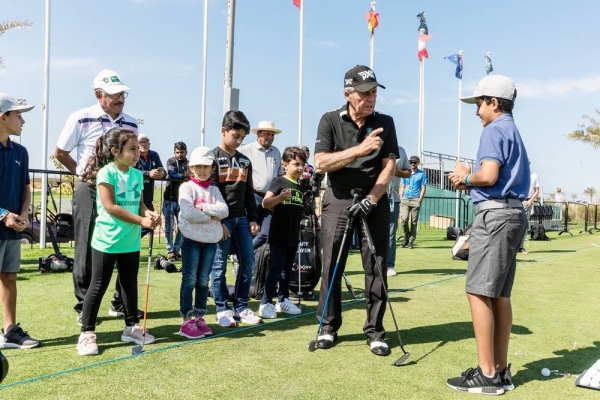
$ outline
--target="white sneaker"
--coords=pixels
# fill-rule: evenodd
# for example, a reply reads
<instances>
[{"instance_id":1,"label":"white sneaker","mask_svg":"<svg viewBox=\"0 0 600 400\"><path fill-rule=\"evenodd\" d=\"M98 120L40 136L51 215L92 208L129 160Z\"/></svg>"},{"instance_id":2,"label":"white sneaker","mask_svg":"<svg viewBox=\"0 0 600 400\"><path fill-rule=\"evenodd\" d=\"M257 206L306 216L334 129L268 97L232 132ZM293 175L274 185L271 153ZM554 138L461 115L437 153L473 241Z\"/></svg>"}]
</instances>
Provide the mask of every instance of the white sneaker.
<instances>
[{"instance_id":1,"label":"white sneaker","mask_svg":"<svg viewBox=\"0 0 600 400\"><path fill-rule=\"evenodd\" d=\"M241 311L234 314L234 319L236 316L239 320L241 322L249 324L259 324L263 322L262 318L256 316L250 308L246 308Z\"/></svg>"},{"instance_id":2,"label":"white sneaker","mask_svg":"<svg viewBox=\"0 0 600 400\"><path fill-rule=\"evenodd\" d=\"M143 328L140 324L136 324L130 327L125 327L121 339L124 342L131 342L135 343L139 345L142 344L143 334ZM144 344L150 344L155 342L156 338L147 331L146 331Z\"/></svg>"},{"instance_id":3,"label":"white sneaker","mask_svg":"<svg viewBox=\"0 0 600 400\"><path fill-rule=\"evenodd\" d=\"M229 310L224 310L216 313L216 320L219 326L224 327L234 327L236 326L236 322L234 319L234 315L233 311L228 309Z\"/></svg>"},{"instance_id":4,"label":"white sneaker","mask_svg":"<svg viewBox=\"0 0 600 400\"><path fill-rule=\"evenodd\" d=\"M277 302L275 308L276 312L283 312L289 314L296 315L301 313L301 309L287 298L282 302Z\"/></svg>"},{"instance_id":5,"label":"white sneaker","mask_svg":"<svg viewBox=\"0 0 600 400\"><path fill-rule=\"evenodd\" d=\"M275 309L275 306L271 303L267 303L265 304L261 304L259 308L258 315L263 318L268 319L272 319L277 317L277 313Z\"/></svg>"},{"instance_id":6,"label":"white sneaker","mask_svg":"<svg viewBox=\"0 0 600 400\"><path fill-rule=\"evenodd\" d=\"M388 268L387 271L387 277L392 277L397 275L397 272L392 268Z\"/></svg>"},{"instance_id":7,"label":"white sneaker","mask_svg":"<svg viewBox=\"0 0 600 400\"><path fill-rule=\"evenodd\" d=\"M98 354L98 347L96 341L96 336L95 332L82 332L79 337L77 346L78 354L83 356L96 355Z\"/></svg>"}]
</instances>

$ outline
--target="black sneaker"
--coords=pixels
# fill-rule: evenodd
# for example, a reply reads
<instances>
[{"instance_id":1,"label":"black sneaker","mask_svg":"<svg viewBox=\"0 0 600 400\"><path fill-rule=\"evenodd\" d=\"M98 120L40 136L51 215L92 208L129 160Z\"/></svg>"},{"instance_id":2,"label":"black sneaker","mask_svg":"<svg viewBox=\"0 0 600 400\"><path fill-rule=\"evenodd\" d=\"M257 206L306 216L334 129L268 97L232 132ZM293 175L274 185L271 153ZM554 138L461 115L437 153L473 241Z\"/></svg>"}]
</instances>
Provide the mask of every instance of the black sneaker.
<instances>
[{"instance_id":1,"label":"black sneaker","mask_svg":"<svg viewBox=\"0 0 600 400\"><path fill-rule=\"evenodd\" d=\"M377 338L373 339L367 339L367 343L370 347L371 352L375 355L382 356L387 356L392 353L391 352L385 340L385 339L380 338Z\"/></svg>"},{"instance_id":2,"label":"black sneaker","mask_svg":"<svg viewBox=\"0 0 600 400\"><path fill-rule=\"evenodd\" d=\"M512 381L512 377L510 367L511 369L511 364L509 363L507 367L502 371L499 372L500 377L501 381L504 391L510 391L515 389L515 387Z\"/></svg>"},{"instance_id":3,"label":"black sneaker","mask_svg":"<svg viewBox=\"0 0 600 400\"><path fill-rule=\"evenodd\" d=\"M334 343L337 339L337 332L326 332L322 331L317 338L317 347L321 349L328 349L334 346Z\"/></svg>"},{"instance_id":4,"label":"black sneaker","mask_svg":"<svg viewBox=\"0 0 600 400\"><path fill-rule=\"evenodd\" d=\"M0 348L10 348L29 349L37 346L40 344L39 341L32 338L20 327L20 324L16 324L6 333L2 329L2 337L0 337Z\"/></svg>"},{"instance_id":5,"label":"black sneaker","mask_svg":"<svg viewBox=\"0 0 600 400\"><path fill-rule=\"evenodd\" d=\"M407 246L409 249L414 249L414 246L412 242L409 242Z\"/></svg>"},{"instance_id":6,"label":"black sneaker","mask_svg":"<svg viewBox=\"0 0 600 400\"><path fill-rule=\"evenodd\" d=\"M125 313L124 303L115 303L111 301L110 304L108 312L109 315L115 317L124 317ZM143 311L138 309L137 312L137 317L141 319L145 316Z\"/></svg>"},{"instance_id":7,"label":"black sneaker","mask_svg":"<svg viewBox=\"0 0 600 400\"><path fill-rule=\"evenodd\" d=\"M504 389L498 372L496 372L493 378L486 377L482 372L479 366L475 369L469 368L458 377L447 379L447 385L454 390L472 393L476 393L490 395L500 395L504 393Z\"/></svg>"},{"instance_id":8,"label":"black sneaker","mask_svg":"<svg viewBox=\"0 0 600 400\"><path fill-rule=\"evenodd\" d=\"M402 249L403 248L406 248L408 244L408 239L404 239L401 244Z\"/></svg>"}]
</instances>

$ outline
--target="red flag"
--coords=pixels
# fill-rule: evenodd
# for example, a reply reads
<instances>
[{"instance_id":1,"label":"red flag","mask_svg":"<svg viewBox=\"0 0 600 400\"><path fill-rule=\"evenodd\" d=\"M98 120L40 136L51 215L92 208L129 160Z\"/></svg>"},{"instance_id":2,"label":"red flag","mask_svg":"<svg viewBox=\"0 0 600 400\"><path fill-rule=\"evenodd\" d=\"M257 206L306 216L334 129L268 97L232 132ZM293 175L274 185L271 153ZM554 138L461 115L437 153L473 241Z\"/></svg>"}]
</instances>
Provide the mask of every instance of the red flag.
<instances>
[{"instance_id":1,"label":"red flag","mask_svg":"<svg viewBox=\"0 0 600 400\"><path fill-rule=\"evenodd\" d=\"M293 4L300 9L301 7L301 0L293 0Z\"/></svg>"},{"instance_id":2,"label":"red flag","mask_svg":"<svg viewBox=\"0 0 600 400\"><path fill-rule=\"evenodd\" d=\"M418 44L418 58L420 62L424 59L422 58L428 58L428 53L426 47L425 47L427 42L432 36L421 32L419 35Z\"/></svg>"},{"instance_id":3,"label":"red flag","mask_svg":"<svg viewBox=\"0 0 600 400\"><path fill-rule=\"evenodd\" d=\"M376 27L378 27L379 19L379 13L373 12L371 9L366 15L366 19L368 23L368 28L371 34L373 34Z\"/></svg>"}]
</instances>

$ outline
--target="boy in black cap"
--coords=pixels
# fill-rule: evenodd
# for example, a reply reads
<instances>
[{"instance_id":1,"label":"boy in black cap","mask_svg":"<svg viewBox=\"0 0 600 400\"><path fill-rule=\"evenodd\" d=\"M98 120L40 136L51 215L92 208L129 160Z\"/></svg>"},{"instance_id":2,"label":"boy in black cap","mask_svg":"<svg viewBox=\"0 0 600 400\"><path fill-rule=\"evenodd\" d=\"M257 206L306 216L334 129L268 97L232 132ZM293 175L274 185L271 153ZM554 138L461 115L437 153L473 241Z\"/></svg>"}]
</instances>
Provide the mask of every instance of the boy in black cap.
<instances>
[{"instance_id":1,"label":"boy in black cap","mask_svg":"<svg viewBox=\"0 0 600 400\"><path fill-rule=\"evenodd\" d=\"M371 230L379 264L386 265L387 261L389 230L380 227L389 225L390 208L386 192L395 170L395 161L398 156L398 147L394 122L392 117L374 111L378 87L386 88L377 82L374 72L366 66L357 66L346 72L344 80L344 94L346 102L342 107L324 114L319 124L314 154L315 164L318 173L328 173L329 184L322 198L323 273L317 314L317 318L323 318L322 328L317 340L317 347L327 349L333 346L342 323L341 306L341 279L347 259L350 241L346 240L341 248L347 218L352 217L355 226L363 217ZM383 321L386 305L385 290L387 275L379 272L365 240L361 240L361 250L365 280L367 318L363 327L371 352L376 355L385 356L391 354L386 342ZM359 202L353 205L353 188L362 190ZM342 254L335 277L333 273L338 255ZM325 309L324 304L331 285L331 293Z\"/></svg>"},{"instance_id":2,"label":"boy in black cap","mask_svg":"<svg viewBox=\"0 0 600 400\"><path fill-rule=\"evenodd\" d=\"M470 188L474 206L475 219L472 225L466 283L466 290L472 317L478 356L478 367L468 369L458 377L447 380L447 385L454 390L491 395L498 395L514 388L507 358L512 319L511 293L516 270L516 255L527 226L527 220L522 202L529 192L530 174L527 152L513 119L512 112L517 92L514 84L509 78L499 75L490 75L481 80L471 97L461 98L464 102L477 105L477 114L484 126L473 172L466 166L457 161L454 172L448 175L456 189L464 190Z\"/></svg>"}]
</instances>

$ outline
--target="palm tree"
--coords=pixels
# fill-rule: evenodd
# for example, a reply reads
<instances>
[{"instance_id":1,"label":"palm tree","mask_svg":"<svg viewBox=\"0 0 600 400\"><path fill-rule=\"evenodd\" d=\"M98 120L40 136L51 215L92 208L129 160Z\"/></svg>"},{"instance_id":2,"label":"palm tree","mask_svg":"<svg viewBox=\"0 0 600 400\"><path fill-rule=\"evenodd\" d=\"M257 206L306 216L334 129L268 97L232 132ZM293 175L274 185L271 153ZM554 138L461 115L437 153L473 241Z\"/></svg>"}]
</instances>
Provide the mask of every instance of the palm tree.
<instances>
[{"instance_id":1,"label":"palm tree","mask_svg":"<svg viewBox=\"0 0 600 400\"><path fill-rule=\"evenodd\" d=\"M18 28L28 28L32 26L32 23L28 21L24 20L16 19L18 20L8 20L8 19L0 23L0 35L1 35L10 30ZM2 58L0 56L0 68L4 68L4 63Z\"/></svg>"},{"instance_id":2,"label":"palm tree","mask_svg":"<svg viewBox=\"0 0 600 400\"><path fill-rule=\"evenodd\" d=\"M597 193L596 189L592 187L589 187L584 190L583 194L590 196L590 203L593 203L593 198L596 194Z\"/></svg>"},{"instance_id":3,"label":"palm tree","mask_svg":"<svg viewBox=\"0 0 600 400\"><path fill-rule=\"evenodd\" d=\"M591 145L595 148L600 148L600 121L591 117L587 115L584 115L583 118L589 121L589 126L582 123L577 124L581 128L566 135L570 139L583 142ZM600 115L600 110L596 109L596 113Z\"/></svg>"},{"instance_id":4,"label":"palm tree","mask_svg":"<svg viewBox=\"0 0 600 400\"><path fill-rule=\"evenodd\" d=\"M571 193L571 197L574 202L577 198L577 195L573 193L572 195Z\"/></svg>"}]
</instances>

